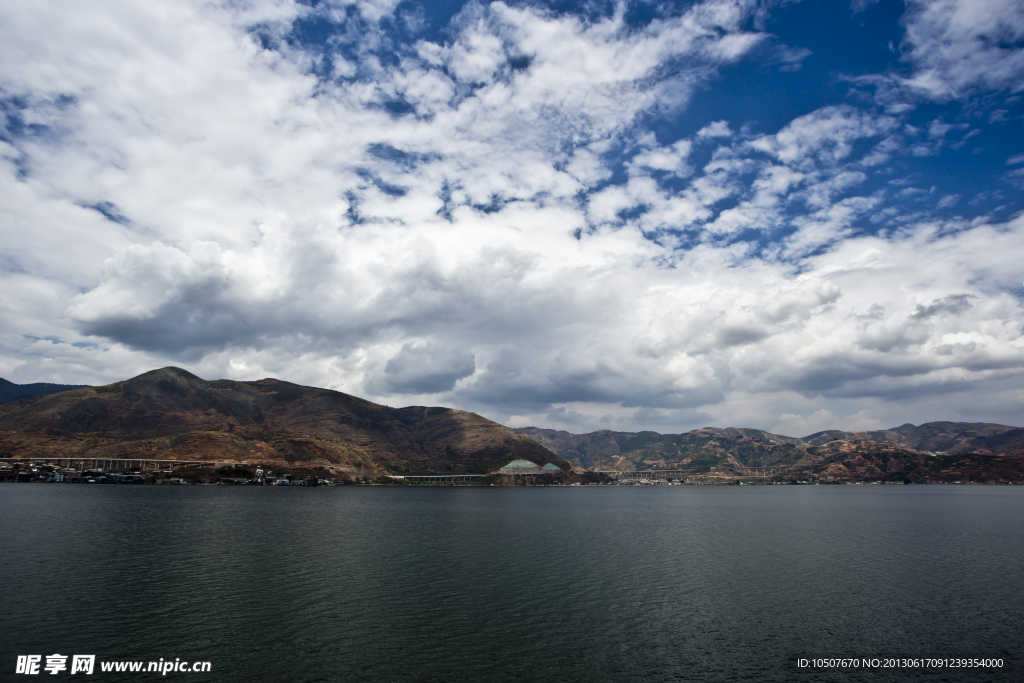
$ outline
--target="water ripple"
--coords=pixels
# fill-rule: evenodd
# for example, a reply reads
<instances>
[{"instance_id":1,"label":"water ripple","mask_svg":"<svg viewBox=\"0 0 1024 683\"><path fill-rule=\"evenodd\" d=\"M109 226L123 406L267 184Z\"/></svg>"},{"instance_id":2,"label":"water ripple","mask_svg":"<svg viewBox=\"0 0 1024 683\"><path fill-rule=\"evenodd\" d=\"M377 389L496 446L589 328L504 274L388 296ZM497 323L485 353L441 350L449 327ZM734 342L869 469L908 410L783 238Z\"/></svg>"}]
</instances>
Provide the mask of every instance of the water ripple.
<instances>
[{"instance_id":1,"label":"water ripple","mask_svg":"<svg viewBox=\"0 0 1024 683\"><path fill-rule=\"evenodd\" d=\"M16 654L61 652L94 653L101 659L182 659L213 661L216 681L876 681L872 673L797 673L791 662L798 655L1019 655L1024 636L1024 595L1018 578L1024 559L1023 491L1016 487L771 487L512 489L156 487L12 485L0 487L5 532L0 538L0 568L7 588L0 618L0 651L9 672ZM979 680L948 673L900 675L901 680Z\"/></svg>"}]
</instances>

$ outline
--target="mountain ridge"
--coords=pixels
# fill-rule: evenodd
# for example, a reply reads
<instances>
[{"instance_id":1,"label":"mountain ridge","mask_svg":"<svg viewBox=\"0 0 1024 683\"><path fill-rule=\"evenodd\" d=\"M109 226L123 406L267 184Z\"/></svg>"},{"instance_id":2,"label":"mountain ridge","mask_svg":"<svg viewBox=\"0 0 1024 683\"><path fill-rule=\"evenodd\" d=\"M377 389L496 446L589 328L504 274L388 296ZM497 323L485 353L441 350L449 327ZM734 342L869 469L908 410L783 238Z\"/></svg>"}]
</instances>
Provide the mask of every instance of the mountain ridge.
<instances>
[{"instance_id":1,"label":"mountain ridge","mask_svg":"<svg viewBox=\"0 0 1024 683\"><path fill-rule=\"evenodd\" d=\"M20 399L51 394L76 389L89 387L89 385L71 385L48 383L34 383L19 385L0 377L0 404Z\"/></svg>"},{"instance_id":2,"label":"mountain ridge","mask_svg":"<svg viewBox=\"0 0 1024 683\"><path fill-rule=\"evenodd\" d=\"M180 368L167 367L105 386L81 388L0 404L0 457L58 457L133 458L277 463L305 467L322 466L348 473L397 474L485 474L520 456L541 465L552 463L568 474L573 465L527 437L474 413L438 406L387 407L337 391L303 386L271 378L254 381L204 380Z\"/></svg>"},{"instance_id":3,"label":"mountain ridge","mask_svg":"<svg viewBox=\"0 0 1024 683\"><path fill-rule=\"evenodd\" d=\"M472 413L440 406L388 407L337 391L299 385L272 378L253 381L205 380L179 368L167 367L104 386L74 388L0 403L0 458L69 458L187 460L280 464L295 467L323 467L352 475L486 474L520 457L542 466L553 462L567 477L582 469L623 471L654 469L728 473L736 476L783 471L791 478L807 472L821 477L892 478L905 476L959 478L1024 476L1024 429L1007 425L940 421L864 432L826 430L796 438L753 428L708 427L679 434L601 430L584 434L531 427L511 429Z\"/></svg>"},{"instance_id":4,"label":"mountain ridge","mask_svg":"<svg viewBox=\"0 0 1024 683\"><path fill-rule=\"evenodd\" d=\"M991 423L964 423L937 421L920 425L904 424L893 429L855 432L824 430L802 437L791 437L751 428L721 428L707 427L680 434L663 434L651 431L635 432L598 431L581 434L526 426L517 430L577 465L591 469L625 470L664 466L674 462L685 465L704 462L713 456L723 462L731 459L736 466L797 465L813 453L813 449L837 441L861 445L860 450L870 451L873 444L886 444L905 451L948 456L970 453L989 456L1024 457L1024 429Z\"/></svg>"}]
</instances>

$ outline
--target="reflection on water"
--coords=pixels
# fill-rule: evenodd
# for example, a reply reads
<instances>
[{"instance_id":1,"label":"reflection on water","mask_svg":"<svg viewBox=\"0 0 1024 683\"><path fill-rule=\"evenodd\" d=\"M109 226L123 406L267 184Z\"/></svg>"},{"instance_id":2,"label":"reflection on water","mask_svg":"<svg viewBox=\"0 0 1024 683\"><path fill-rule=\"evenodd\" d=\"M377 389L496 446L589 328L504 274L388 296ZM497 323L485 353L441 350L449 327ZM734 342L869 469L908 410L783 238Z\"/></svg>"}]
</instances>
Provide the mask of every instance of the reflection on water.
<instances>
[{"instance_id":1,"label":"reflection on water","mask_svg":"<svg viewBox=\"0 0 1024 683\"><path fill-rule=\"evenodd\" d=\"M764 681L1011 680L974 674L798 673L792 663L797 656L1019 655L1024 641L1024 514L1024 490L1018 487L582 487L570 489L140 487L0 484L0 511L6 524L0 540L0 566L5 588L0 619L0 673L12 678L17 654L95 653L99 660L211 660L214 674L168 674L212 681ZM98 673L97 681L138 680L138 675Z\"/></svg>"}]
</instances>

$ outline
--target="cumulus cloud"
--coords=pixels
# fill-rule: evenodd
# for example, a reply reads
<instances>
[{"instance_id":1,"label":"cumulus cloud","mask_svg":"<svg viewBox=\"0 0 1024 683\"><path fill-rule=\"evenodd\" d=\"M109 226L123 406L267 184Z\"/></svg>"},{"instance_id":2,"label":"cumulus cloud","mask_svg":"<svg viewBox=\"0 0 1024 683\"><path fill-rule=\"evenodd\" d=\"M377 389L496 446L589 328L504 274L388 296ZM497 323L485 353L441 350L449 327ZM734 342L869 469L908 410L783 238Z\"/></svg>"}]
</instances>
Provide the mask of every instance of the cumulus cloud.
<instances>
[{"instance_id":1,"label":"cumulus cloud","mask_svg":"<svg viewBox=\"0 0 1024 683\"><path fill-rule=\"evenodd\" d=\"M906 30L904 56L914 67L915 73L905 82L913 89L923 91L937 99L966 96L980 88L991 90L1008 89L1014 93L1024 88L1024 13L1018 0L943 0L939 2L911 2L903 20Z\"/></svg>"},{"instance_id":2,"label":"cumulus cloud","mask_svg":"<svg viewBox=\"0 0 1024 683\"><path fill-rule=\"evenodd\" d=\"M690 167L685 163L691 148L691 141L683 139L678 141L667 147L653 147L644 150L633 157L631 164L641 168L668 172L678 176L684 176L690 173Z\"/></svg>"},{"instance_id":3,"label":"cumulus cloud","mask_svg":"<svg viewBox=\"0 0 1024 683\"><path fill-rule=\"evenodd\" d=\"M897 121L890 117L878 117L848 106L828 106L794 120L773 136L765 136L750 142L752 147L769 154L787 164L806 167L813 163L824 164L833 164L841 161L851 154L854 141L883 135L896 127Z\"/></svg>"},{"instance_id":4,"label":"cumulus cloud","mask_svg":"<svg viewBox=\"0 0 1024 683\"><path fill-rule=\"evenodd\" d=\"M398 353L388 360L384 369L384 379L385 389L391 393L402 394L433 394L448 391L454 388L456 382L473 374L475 367L475 358L473 354L439 346L429 341L417 343L413 342L404 344Z\"/></svg>"},{"instance_id":5,"label":"cumulus cloud","mask_svg":"<svg viewBox=\"0 0 1024 683\"><path fill-rule=\"evenodd\" d=\"M910 66L910 73L869 74L853 80L876 86L879 100L887 104L892 112L906 111L922 99L940 101L963 99L985 92L1001 92L1017 93L1024 88L1024 12L1019 0L942 0L935 2L907 1L907 10L901 20L905 32L900 47L902 60Z\"/></svg>"},{"instance_id":6,"label":"cumulus cloud","mask_svg":"<svg viewBox=\"0 0 1024 683\"><path fill-rule=\"evenodd\" d=\"M712 138L731 137L733 133L729 126L727 121L722 120L715 121L701 128L697 133L697 138Z\"/></svg>"},{"instance_id":7,"label":"cumulus cloud","mask_svg":"<svg viewBox=\"0 0 1024 683\"><path fill-rule=\"evenodd\" d=\"M250 379L274 375L389 402L458 405L516 425L680 429L716 422L798 430L857 416L858 425L887 417L895 400L919 412L949 409L935 395L971 390L985 396L970 409L1014 410L1022 404L1012 382L1024 371L1023 312L1019 295L1023 220L948 219L908 214L898 185L880 186L917 142L946 140L964 127L937 119L914 133L901 113L847 102L805 112L767 132L724 120L704 121L685 137L655 136L651 121L688 112L696 93L714 87L723 66L749 57L766 36L748 30L752 3L709 0L636 26L619 13L587 16L526 5L468 3L447 27L444 40L386 34L381 26L398 19L403 7L393 2L323 3L315 8L293 2L131 4L113 0L91 7L55 2L0 8L0 79L7 123L0 145L2 214L0 374L13 380L108 381L166 363L182 363L203 375ZM337 23L339 53L317 54L290 37L297 21L312 17ZM914 64L946 74L947 63L910 51ZM905 21L942 27L919 7ZM951 207L960 197L935 194L929 206ZM884 229L864 229L876 216Z\"/></svg>"}]
</instances>

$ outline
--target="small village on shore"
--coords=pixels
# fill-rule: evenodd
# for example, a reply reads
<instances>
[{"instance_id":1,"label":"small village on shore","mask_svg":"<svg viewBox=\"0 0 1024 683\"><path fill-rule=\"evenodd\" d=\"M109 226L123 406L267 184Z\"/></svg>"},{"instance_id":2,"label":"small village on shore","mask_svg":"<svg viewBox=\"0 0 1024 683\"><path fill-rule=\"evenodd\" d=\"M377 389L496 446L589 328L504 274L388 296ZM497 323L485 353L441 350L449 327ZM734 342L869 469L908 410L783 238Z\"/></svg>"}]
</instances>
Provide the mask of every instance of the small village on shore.
<instances>
[{"instance_id":1,"label":"small village on shore","mask_svg":"<svg viewBox=\"0 0 1024 683\"><path fill-rule=\"evenodd\" d=\"M1014 484L1010 479L913 481L909 479L843 480L830 475L822 476L806 473L801 476L783 472L739 473L713 467L705 471L655 469L642 471L608 471L564 473L552 463L541 467L527 460L517 459L489 474L453 474L397 475L366 471L342 471L335 468L292 468L276 465L233 462L71 459L11 459L0 462L0 482L20 483L159 485L295 486L324 487L352 485L399 486L704 486L809 485ZM565 474L575 475L576 480L568 479Z\"/></svg>"}]
</instances>

